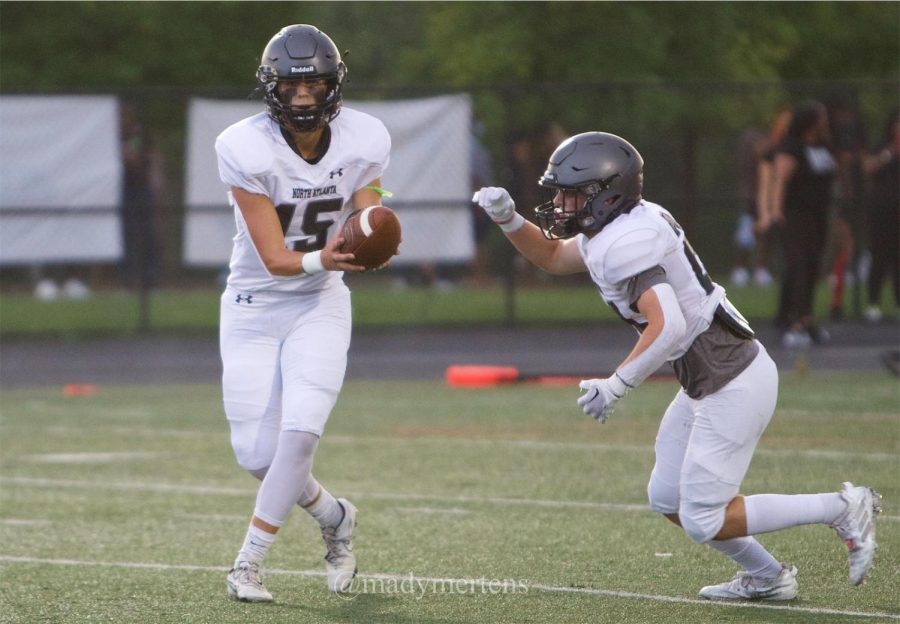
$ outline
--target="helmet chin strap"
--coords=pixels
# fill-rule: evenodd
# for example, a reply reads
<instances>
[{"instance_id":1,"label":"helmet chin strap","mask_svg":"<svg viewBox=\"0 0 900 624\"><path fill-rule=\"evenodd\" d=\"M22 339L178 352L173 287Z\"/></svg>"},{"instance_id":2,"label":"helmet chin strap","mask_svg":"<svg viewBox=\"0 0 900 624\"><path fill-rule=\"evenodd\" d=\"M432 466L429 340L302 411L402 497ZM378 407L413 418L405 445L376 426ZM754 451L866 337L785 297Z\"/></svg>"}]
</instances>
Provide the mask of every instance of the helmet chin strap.
<instances>
[{"instance_id":1,"label":"helmet chin strap","mask_svg":"<svg viewBox=\"0 0 900 624\"><path fill-rule=\"evenodd\" d=\"M597 198L597 194L595 194L587 200L584 207L589 215L579 220L579 227L589 232L602 230L602 225L598 226L597 223L597 219L594 215L593 207L593 203Z\"/></svg>"},{"instance_id":2,"label":"helmet chin strap","mask_svg":"<svg viewBox=\"0 0 900 624\"><path fill-rule=\"evenodd\" d=\"M585 204L589 212L589 216L579 221L579 225L586 230L591 231L595 233L600 231L619 216L630 211L638 202L629 203L631 205L621 205L616 208L605 215L605 217L600 225L596 225L598 220L595 216L591 206L596 197L595 195ZM618 201L618 195L615 201Z\"/></svg>"}]
</instances>

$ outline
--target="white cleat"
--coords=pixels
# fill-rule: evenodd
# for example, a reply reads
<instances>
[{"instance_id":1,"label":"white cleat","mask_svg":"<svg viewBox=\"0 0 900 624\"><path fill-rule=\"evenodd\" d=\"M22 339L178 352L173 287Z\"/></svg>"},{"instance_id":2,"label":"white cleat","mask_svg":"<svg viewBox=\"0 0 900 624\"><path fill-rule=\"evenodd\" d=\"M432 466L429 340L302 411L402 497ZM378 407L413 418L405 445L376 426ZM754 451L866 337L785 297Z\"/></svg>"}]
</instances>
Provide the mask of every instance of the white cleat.
<instances>
[{"instance_id":1,"label":"white cleat","mask_svg":"<svg viewBox=\"0 0 900 624\"><path fill-rule=\"evenodd\" d=\"M873 564L877 545L875 538L875 516L881 512L881 495L871 488L863 486L854 486L849 482L844 482L841 496L848 504L847 509L832 526L844 542L848 549L849 567L849 580L854 585L858 585L865 581Z\"/></svg>"},{"instance_id":2,"label":"white cleat","mask_svg":"<svg viewBox=\"0 0 900 624\"><path fill-rule=\"evenodd\" d=\"M709 600L729 601L742 600L760 600L781 601L792 600L796 598L798 593L797 569L794 565L789 567L785 565L780 575L774 578L755 577L744 571L738 572L732 581L720 584L703 587L698 594L703 598Z\"/></svg>"},{"instance_id":3,"label":"white cleat","mask_svg":"<svg viewBox=\"0 0 900 624\"><path fill-rule=\"evenodd\" d=\"M328 589L332 592L343 592L348 590L357 572L357 565L351 542L353 531L356 525L357 508L345 499L336 499L344 511L344 516L340 523L337 527L322 528L322 534L326 547L326 553L325 557Z\"/></svg>"},{"instance_id":4,"label":"white cleat","mask_svg":"<svg viewBox=\"0 0 900 624\"><path fill-rule=\"evenodd\" d=\"M262 583L258 564L245 561L241 561L227 573L227 587L229 595L237 600L251 602L270 602L274 599Z\"/></svg>"}]
</instances>

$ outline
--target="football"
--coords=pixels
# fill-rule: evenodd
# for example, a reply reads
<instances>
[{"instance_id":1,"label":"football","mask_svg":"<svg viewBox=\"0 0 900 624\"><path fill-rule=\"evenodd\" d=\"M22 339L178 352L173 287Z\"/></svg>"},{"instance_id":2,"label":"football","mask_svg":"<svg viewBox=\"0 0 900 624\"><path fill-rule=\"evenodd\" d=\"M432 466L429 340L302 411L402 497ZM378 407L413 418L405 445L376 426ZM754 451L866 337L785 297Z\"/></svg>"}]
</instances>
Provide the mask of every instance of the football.
<instances>
[{"instance_id":1,"label":"football","mask_svg":"<svg viewBox=\"0 0 900 624\"><path fill-rule=\"evenodd\" d=\"M372 206L365 209L354 211L343 225L341 232L344 241L340 248L341 252L354 254L356 263L371 269L380 267L397 254L398 248L401 241L401 228L399 220L392 210L383 206Z\"/></svg>"}]
</instances>

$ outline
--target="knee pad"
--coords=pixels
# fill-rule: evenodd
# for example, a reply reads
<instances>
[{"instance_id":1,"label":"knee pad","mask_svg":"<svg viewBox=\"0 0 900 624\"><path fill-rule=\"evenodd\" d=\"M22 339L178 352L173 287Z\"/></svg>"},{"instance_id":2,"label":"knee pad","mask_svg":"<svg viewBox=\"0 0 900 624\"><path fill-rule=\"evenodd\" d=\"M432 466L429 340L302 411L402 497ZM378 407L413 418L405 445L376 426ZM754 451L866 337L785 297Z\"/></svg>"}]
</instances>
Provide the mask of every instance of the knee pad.
<instances>
[{"instance_id":1,"label":"knee pad","mask_svg":"<svg viewBox=\"0 0 900 624\"><path fill-rule=\"evenodd\" d=\"M271 465L277 446L279 431L278 413L270 409L261 409L247 404L226 403L225 407L229 422L231 444L238 464L256 476L259 471L267 469Z\"/></svg>"},{"instance_id":2,"label":"knee pad","mask_svg":"<svg viewBox=\"0 0 900 624\"><path fill-rule=\"evenodd\" d=\"M657 513L664 514L674 514L679 512L679 495L678 484L670 485L665 483L654 471L648 484L647 489L647 494L651 510Z\"/></svg>"},{"instance_id":3,"label":"knee pad","mask_svg":"<svg viewBox=\"0 0 900 624\"><path fill-rule=\"evenodd\" d=\"M681 525L686 534L695 542L702 544L712 541L715 536L721 529L724 523L726 506L721 504L710 504L688 501L683 501L678 511Z\"/></svg>"},{"instance_id":4,"label":"knee pad","mask_svg":"<svg viewBox=\"0 0 900 624\"><path fill-rule=\"evenodd\" d=\"M322 386L323 387L303 387L286 391L283 402L282 428L287 431L304 431L317 436L321 436L338 397L339 386L335 388Z\"/></svg>"}]
</instances>

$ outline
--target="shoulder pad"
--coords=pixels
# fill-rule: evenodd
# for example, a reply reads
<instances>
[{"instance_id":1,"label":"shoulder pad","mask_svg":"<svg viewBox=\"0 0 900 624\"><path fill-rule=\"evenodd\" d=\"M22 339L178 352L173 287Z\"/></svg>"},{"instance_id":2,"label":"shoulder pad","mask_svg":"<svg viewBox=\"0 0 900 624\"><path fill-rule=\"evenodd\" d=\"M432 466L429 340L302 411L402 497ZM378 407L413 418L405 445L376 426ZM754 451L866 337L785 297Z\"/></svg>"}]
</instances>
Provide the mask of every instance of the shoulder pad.
<instances>
[{"instance_id":1,"label":"shoulder pad","mask_svg":"<svg viewBox=\"0 0 900 624\"><path fill-rule=\"evenodd\" d=\"M335 121L341 123L356 152L363 160L374 163L385 163L391 150L391 138L383 122L372 115L356 110L344 107Z\"/></svg>"},{"instance_id":2,"label":"shoulder pad","mask_svg":"<svg viewBox=\"0 0 900 624\"><path fill-rule=\"evenodd\" d=\"M232 125L225 130L217 137L215 145L217 153L235 169L251 177L266 173L272 168L273 158L270 138L253 121L257 118L253 117Z\"/></svg>"},{"instance_id":3,"label":"shoulder pad","mask_svg":"<svg viewBox=\"0 0 900 624\"><path fill-rule=\"evenodd\" d=\"M611 283L615 284L620 283L636 275L661 263L665 254L668 238L650 221L646 219L641 219L631 227L624 231L608 244L604 257L603 273L605 278Z\"/></svg>"}]
</instances>

